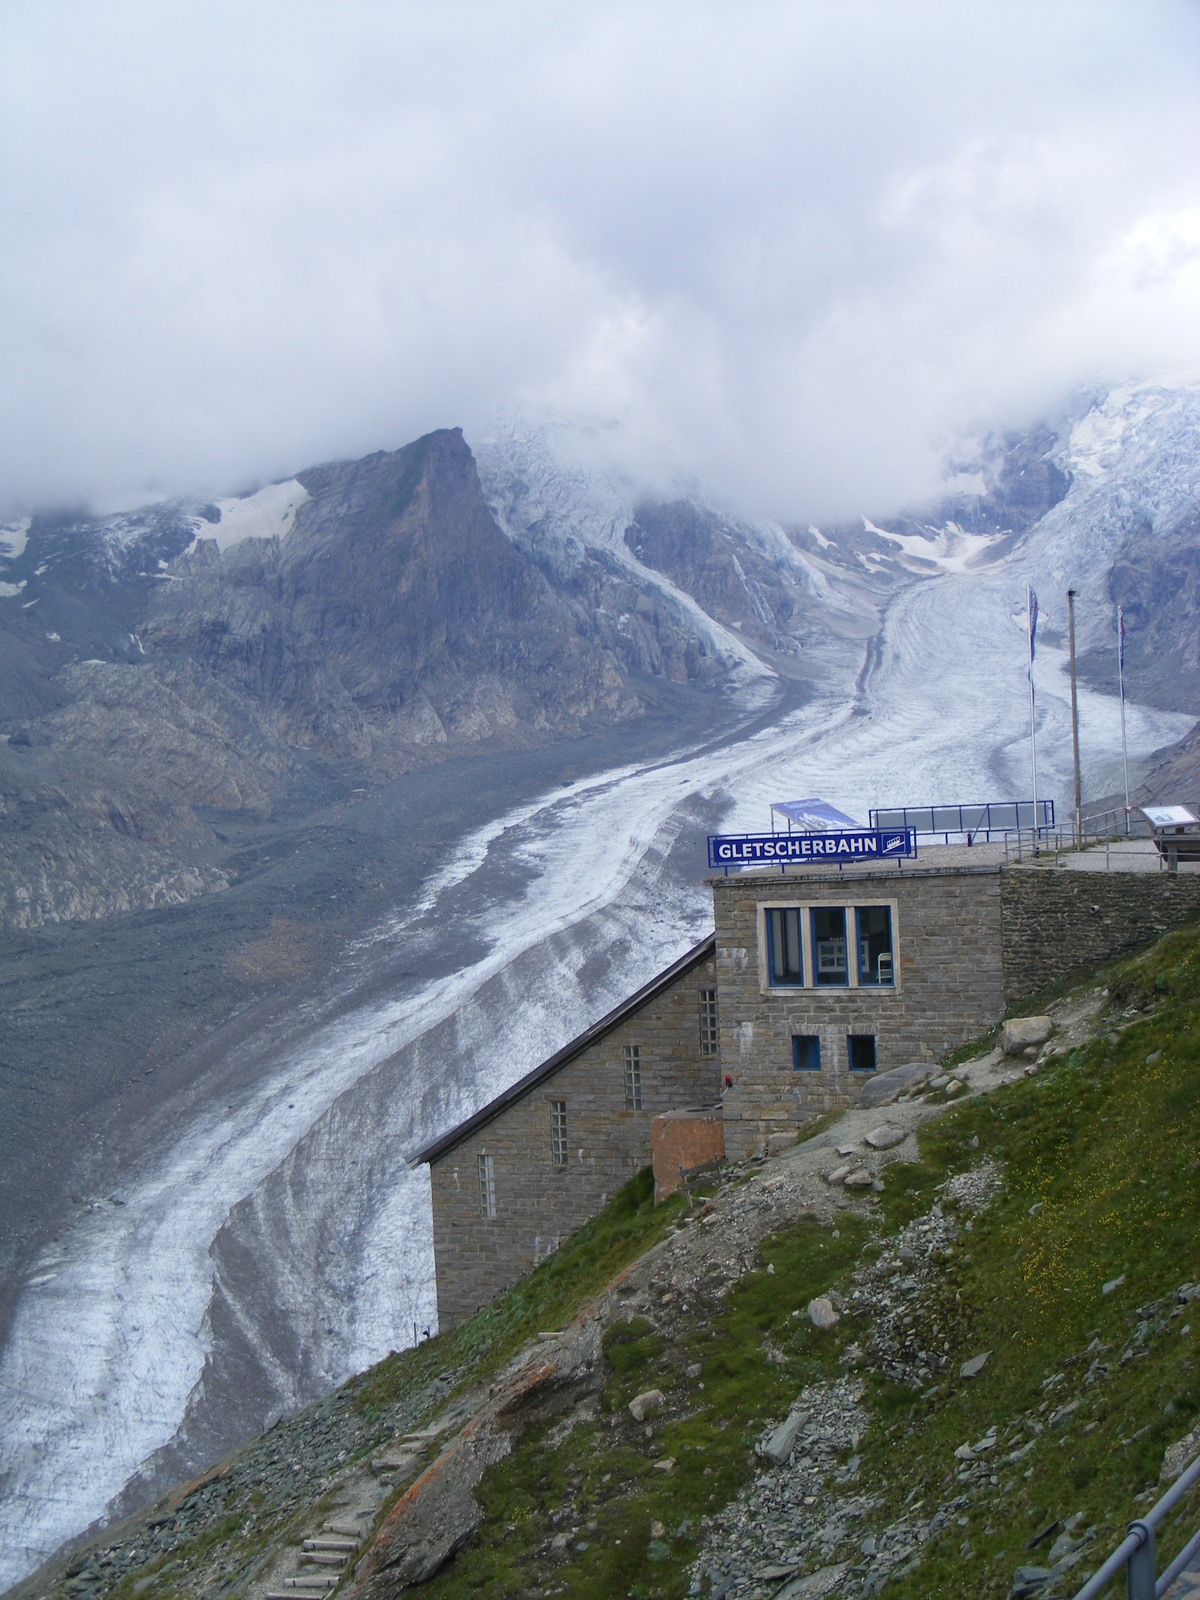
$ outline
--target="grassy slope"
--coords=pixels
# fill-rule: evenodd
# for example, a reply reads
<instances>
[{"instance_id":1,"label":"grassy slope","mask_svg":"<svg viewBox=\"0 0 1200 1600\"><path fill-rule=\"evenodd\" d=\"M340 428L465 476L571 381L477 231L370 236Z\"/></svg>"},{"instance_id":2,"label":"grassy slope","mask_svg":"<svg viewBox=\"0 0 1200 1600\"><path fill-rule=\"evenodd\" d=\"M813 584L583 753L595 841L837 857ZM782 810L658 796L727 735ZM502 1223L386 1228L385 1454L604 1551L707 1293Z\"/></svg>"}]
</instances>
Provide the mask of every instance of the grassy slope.
<instances>
[{"instance_id":1,"label":"grassy slope","mask_svg":"<svg viewBox=\"0 0 1200 1600\"><path fill-rule=\"evenodd\" d=\"M993 1485L985 1481L963 1525L926 1552L919 1571L888 1585L895 1599L1006 1595L1015 1565L1045 1557L1025 1546L1046 1524L1079 1513L1097 1527L1096 1559L1152 1497L1165 1446L1188 1431L1200 1406L1200 1301L1181 1316L1168 1317L1178 1285L1200 1279L1200 943L1195 926L1168 936L1145 955L1104 973L1123 1023L1034 1077L951 1110L922 1137L922 1163L889 1168L880 1236L929 1209L944 1178L990 1155L1004 1164L1005 1191L961 1241L967 1248L943 1266L937 1292L923 1313L947 1328L954 1365L986 1348L995 1351L981 1378L946 1382L922 1394L871 1379L872 1429L859 1448L863 1463L856 1489L880 1493L879 1527L915 1498L930 1507L956 1494L954 1449L1000 1425ZM761 1267L745 1275L725 1301L696 1306L686 1333L671 1342L637 1322L609 1333L607 1387L598 1412L568 1432L552 1421L531 1432L482 1485L487 1520L477 1540L422 1591L433 1600L554 1593L579 1596L683 1596L704 1515L728 1501L758 1470L751 1448L767 1419L780 1416L804 1384L835 1373L837 1351L870 1330L850 1315L830 1342L791 1314L817 1292L848 1281L866 1241L865 1225L841 1225L841 1238L803 1222L764 1244ZM689 1399L688 1415L654 1430L652 1442L630 1426L623 1408L630 1395L652 1384ZM545 1542L559 1527L582 1530L572 1551L548 1552ZM704 1393L686 1385L687 1362L704 1362ZM1077 1397L1082 1402L1060 1427L1045 1427L1050 1415ZM1000 1459L1032 1437L1034 1448L1015 1465ZM1178 1525L1160 1544L1167 1555L1182 1539ZM653 1467L664 1454L679 1462L671 1474ZM1101 1285L1124 1274L1124 1283L1105 1297ZM563 1249L560 1271L568 1271L574 1240Z\"/></svg>"},{"instance_id":2,"label":"grassy slope","mask_svg":"<svg viewBox=\"0 0 1200 1600\"><path fill-rule=\"evenodd\" d=\"M884 1211L893 1225L925 1206L935 1183L976 1156L971 1140L1005 1164L1006 1192L974 1227L972 1247L946 1282L955 1292L957 1355L996 1350L982 1378L919 1399L891 1394L879 1412L894 1416L870 1441L867 1466L946 1498L954 1448L1022 1415L1041 1421L1077 1397L1081 1407L1060 1427L1046 1430L1025 1462L997 1469L999 1481L964 1534L971 1558L952 1542L928 1555L918 1574L893 1588L897 1597L959 1595L968 1576L977 1595L1003 1594L1017 1562L1038 1560L1024 1551L1029 1538L1052 1520L1079 1513L1118 1536L1127 1520L1153 1499L1164 1448L1189 1430L1200 1407L1200 1304L1172 1319L1173 1290L1200 1277L1200 941L1194 926L1167 936L1148 953L1110 972L1113 1007L1139 1008L1139 1018L1119 1034L1105 1033L1043 1075L954 1110L922 1139L923 1166L890 1172ZM1096 1358L1110 1370L1085 1380ZM1102 1285L1123 1276L1124 1282L1106 1297ZM1168 1536L1161 1547L1167 1555L1182 1540Z\"/></svg>"},{"instance_id":3,"label":"grassy slope","mask_svg":"<svg viewBox=\"0 0 1200 1600\"><path fill-rule=\"evenodd\" d=\"M422 1591L432 1600L471 1595L500 1600L549 1588L577 1597L684 1593L684 1569L698 1548L700 1517L723 1506L753 1475L758 1463L752 1449L765 1419L786 1410L801 1384L833 1374L831 1351L808 1322L795 1320L788 1286L801 1281L815 1294L849 1270L866 1238L865 1223L843 1223L838 1240L814 1222L790 1229L764 1244L763 1256L776 1270L748 1272L724 1301L698 1309L687 1336L668 1342L642 1318L614 1325L605 1339L609 1378L598 1406L566 1434L554 1419L527 1434L511 1457L487 1475L481 1496L488 1517L479 1538ZM652 1427L650 1441L625 1410L632 1396L652 1386L691 1401L684 1416ZM568 1560L538 1550L560 1523L583 1530ZM703 1391L688 1382L685 1369L694 1362L703 1365ZM655 1462L672 1458L678 1463L670 1473L657 1470ZM662 1522L667 1537L652 1538L653 1522ZM774 1361L764 1356L768 1345L778 1353Z\"/></svg>"}]
</instances>

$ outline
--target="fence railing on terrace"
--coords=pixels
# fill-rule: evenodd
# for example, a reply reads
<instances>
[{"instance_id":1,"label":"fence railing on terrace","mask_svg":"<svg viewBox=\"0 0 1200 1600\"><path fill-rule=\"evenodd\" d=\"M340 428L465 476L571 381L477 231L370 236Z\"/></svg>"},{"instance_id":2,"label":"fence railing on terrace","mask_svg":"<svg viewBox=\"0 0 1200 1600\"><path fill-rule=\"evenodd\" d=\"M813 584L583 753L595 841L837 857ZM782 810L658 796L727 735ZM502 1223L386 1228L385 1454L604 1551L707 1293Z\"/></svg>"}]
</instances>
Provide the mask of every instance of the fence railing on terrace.
<instances>
[{"instance_id":1,"label":"fence railing on terrace","mask_svg":"<svg viewBox=\"0 0 1200 1600\"><path fill-rule=\"evenodd\" d=\"M1200 1480L1200 1457L1196 1458L1145 1516L1130 1523L1125 1540L1075 1595L1074 1600L1099 1600L1124 1569L1127 1600L1160 1600L1194 1560L1200 1563L1200 1528L1160 1574L1156 1575L1155 1530Z\"/></svg>"},{"instance_id":2,"label":"fence railing on terrace","mask_svg":"<svg viewBox=\"0 0 1200 1600\"><path fill-rule=\"evenodd\" d=\"M1036 803L1018 801L951 805L870 809L869 820L871 829L914 829L920 837L943 835L948 844L951 835L965 837L969 845L979 838L990 839L993 834L1003 834L1036 828L1053 828L1055 824L1055 808L1053 800L1044 800Z\"/></svg>"}]
</instances>

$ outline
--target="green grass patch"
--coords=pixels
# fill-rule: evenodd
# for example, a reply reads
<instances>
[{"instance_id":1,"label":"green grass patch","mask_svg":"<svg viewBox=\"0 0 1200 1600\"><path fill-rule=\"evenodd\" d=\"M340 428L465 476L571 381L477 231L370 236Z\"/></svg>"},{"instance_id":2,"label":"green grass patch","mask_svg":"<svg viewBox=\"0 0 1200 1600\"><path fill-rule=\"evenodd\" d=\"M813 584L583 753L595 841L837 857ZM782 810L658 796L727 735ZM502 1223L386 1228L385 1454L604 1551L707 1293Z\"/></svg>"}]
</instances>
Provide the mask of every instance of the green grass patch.
<instances>
[{"instance_id":1,"label":"green grass patch","mask_svg":"<svg viewBox=\"0 0 1200 1600\"><path fill-rule=\"evenodd\" d=\"M1119 1034L1110 1031L1038 1075L951 1110L922 1134L922 1166L890 1167L881 1209L890 1230L928 1209L938 1184L990 1154L1004 1163L1005 1191L960 1237L958 1255L944 1270L938 1320L951 1319L955 1364L986 1349L994 1352L982 1374L970 1383L954 1377L931 1396L877 1395L879 1423L864 1452L864 1473L890 1483L893 1515L914 1487L929 1506L954 1495L955 1447L1027 1417L995 1450L998 1482L952 1534L927 1553L916 1573L886 1589L898 1599L1006 1595L1016 1564L1039 1561L1026 1541L1050 1521L1079 1513L1105 1530L1070 1593L1119 1538L1126 1521L1154 1501L1164 1447L1187 1432L1200 1404L1200 1308L1175 1316L1137 1313L1155 1301L1169 1313L1172 1291L1200 1275L1200 946L1194 926L1176 932L1110 974L1109 990L1116 1007L1156 1007ZM1191 1519L1164 1539L1166 1557L1200 1521L1200 1505L1192 1504ZM1037 1438L1029 1457L1009 1465L1007 1453ZM1077 1399L1079 1407L1055 1424L1054 1414ZM1107 1296L1102 1286L1123 1279Z\"/></svg>"},{"instance_id":2,"label":"green grass patch","mask_svg":"<svg viewBox=\"0 0 1200 1600\"><path fill-rule=\"evenodd\" d=\"M724 1300L696 1303L674 1323L634 1318L609 1327L604 1341L607 1384L571 1418L549 1418L523 1436L512 1456L488 1473L479 1493L487 1518L475 1541L424 1587L432 1600L505 1600L550 1588L579 1600L602 1596L675 1597L687 1594L687 1568L699 1549L700 1518L721 1508L745 1486L759 1465L753 1447L768 1421L782 1417L804 1385L836 1374L838 1352L855 1336L853 1318L847 1318L834 1340L815 1331L804 1312L808 1302L846 1274L869 1236L866 1222L854 1217L840 1221L839 1236L811 1221L770 1236L762 1245L762 1265L744 1275ZM628 1400L649 1387L665 1392L669 1412L646 1419L650 1436L628 1416ZM544 1549L556 1532L579 1530L569 1551ZM701 1377L688 1380L687 1368L698 1363ZM655 1465L670 1458L676 1465L667 1473Z\"/></svg>"}]
</instances>

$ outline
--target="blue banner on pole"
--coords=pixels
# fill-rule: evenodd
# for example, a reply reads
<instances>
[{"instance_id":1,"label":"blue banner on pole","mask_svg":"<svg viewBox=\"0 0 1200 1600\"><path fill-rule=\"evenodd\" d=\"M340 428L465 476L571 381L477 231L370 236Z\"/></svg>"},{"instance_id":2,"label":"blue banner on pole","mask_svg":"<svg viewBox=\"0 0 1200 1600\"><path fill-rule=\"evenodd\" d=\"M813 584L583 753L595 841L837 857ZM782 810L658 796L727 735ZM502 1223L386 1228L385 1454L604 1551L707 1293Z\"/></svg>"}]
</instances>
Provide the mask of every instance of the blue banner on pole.
<instances>
[{"instance_id":1,"label":"blue banner on pole","mask_svg":"<svg viewBox=\"0 0 1200 1600\"><path fill-rule=\"evenodd\" d=\"M917 856L916 829L901 828L835 832L752 835L721 835L708 837L708 863L710 868L834 861L841 863L863 860L876 860Z\"/></svg>"}]
</instances>

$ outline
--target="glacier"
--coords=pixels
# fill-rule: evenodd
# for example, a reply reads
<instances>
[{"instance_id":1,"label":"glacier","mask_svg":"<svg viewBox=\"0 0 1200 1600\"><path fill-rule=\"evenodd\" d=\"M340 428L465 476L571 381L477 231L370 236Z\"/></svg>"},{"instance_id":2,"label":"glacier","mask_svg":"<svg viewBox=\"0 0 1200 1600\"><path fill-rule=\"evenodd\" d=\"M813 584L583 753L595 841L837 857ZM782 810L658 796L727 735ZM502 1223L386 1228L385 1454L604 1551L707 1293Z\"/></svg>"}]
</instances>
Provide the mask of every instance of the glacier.
<instances>
[{"instance_id":1,"label":"glacier","mask_svg":"<svg viewBox=\"0 0 1200 1600\"><path fill-rule=\"evenodd\" d=\"M1200 390L1147 385L1109 391L1063 430L1059 450L1074 480L1066 497L1014 546L965 544L952 529L930 530L934 561L878 603L878 627L867 646L835 633L816 650L813 698L775 715L772 674L739 638L637 562L622 540L632 509L625 487L555 466L550 445L514 427L479 455L487 489L509 538L539 540L545 559L576 560L598 549L658 587L730 666L729 695L746 709L742 731L590 775L523 801L470 833L427 875L418 894L354 938L302 1011L242 1046L255 1062L244 1089L219 1104L200 1105L125 1178L121 1204L96 1199L30 1269L0 1363L0 1583L13 1584L91 1522L206 1463L215 1451L340 1382L436 1324L427 1176L404 1157L475 1110L702 937L710 925L704 834L768 828L771 800L815 792L854 815L872 806L1025 796L1029 790L1025 587L1034 583L1049 623L1061 628L1067 580L1081 591L1081 635L1103 641L1112 635L1105 575L1135 518L1149 531L1196 506ZM1041 792L1065 794L1072 769L1066 650L1048 635L1037 662ZM1118 708L1111 695L1080 687L1080 738L1088 777L1102 783L1119 748ZM836 566L795 550L781 530L759 524L754 536L861 618L866 603ZM1188 732L1192 716L1130 704L1128 746L1134 762ZM255 1369L253 1382L230 1376L238 1361Z\"/></svg>"}]
</instances>

